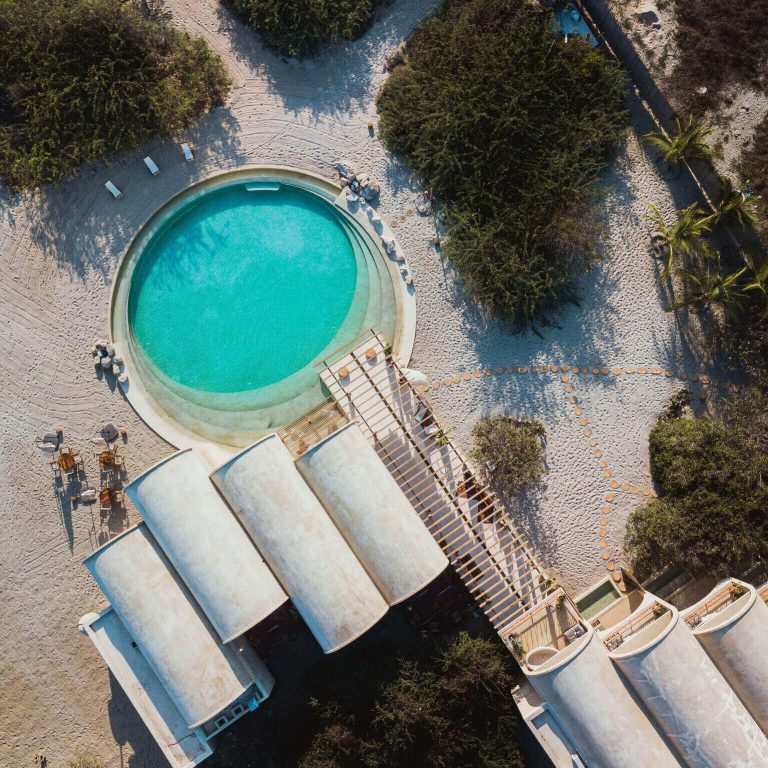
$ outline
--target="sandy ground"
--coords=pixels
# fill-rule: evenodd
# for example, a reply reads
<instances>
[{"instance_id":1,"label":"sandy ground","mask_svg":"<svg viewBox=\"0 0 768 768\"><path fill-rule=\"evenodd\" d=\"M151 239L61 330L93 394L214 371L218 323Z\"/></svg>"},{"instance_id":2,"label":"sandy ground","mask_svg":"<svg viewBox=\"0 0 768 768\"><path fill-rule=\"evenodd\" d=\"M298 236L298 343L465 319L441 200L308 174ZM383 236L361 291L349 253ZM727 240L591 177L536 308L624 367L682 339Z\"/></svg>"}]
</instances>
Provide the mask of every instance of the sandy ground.
<instances>
[{"instance_id":1,"label":"sandy ground","mask_svg":"<svg viewBox=\"0 0 768 768\"><path fill-rule=\"evenodd\" d=\"M110 285L117 262L139 227L157 207L191 182L214 171L247 163L284 163L332 176L331 163L341 157L382 182L381 211L390 219L412 207L419 185L366 129L375 116L374 94L384 77L384 57L433 6L432 0L397 0L361 41L331 50L315 64L286 63L268 53L213 0L169 3L175 21L194 34L204 35L228 62L236 81L228 107L210 115L185 137L196 147L197 161L186 164L173 143L154 143L135 154L89 167L60 188L19 200L0 192L0 466L0 702L0 767L27 768L42 754L50 768L59 768L76 752L95 755L108 766L159 767L165 762L92 645L76 631L78 618L104 602L80 561L107 534L96 513L68 504L70 490L54 487L45 458L33 446L34 435L60 424L67 444L84 452L89 482L98 484L98 470L87 440L108 419L129 430L124 452L130 478L171 450L139 420L119 393L93 373L89 351L94 340L106 335ZM689 202L694 192L684 180L665 181L636 137L652 126L635 104L632 131L626 147L606 175L606 214L611 230L605 264L580 281L581 305L567 307L552 325L524 335L513 335L501 324L488 320L465 298L452 273L433 248L434 224L429 218L409 217L395 229L414 268L419 322L413 364L435 380L483 366L526 366L543 363L584 367L655 367L678 372L701 369L694 332L661 309L667 299L655 283L657 266L648 252L646 202L651 199L668 212ZM498 411L540 418L549 428L548 477L516 513L546 562L573 593L605 574L597 530L610 483L604 472L631 486L616 494L605 536L611 558L618 562L624 520L649 486L646 438L663 400L683 385L675 376L570 373L571 383L560 381L563 373L494 375L433 391L437 412L465 446L475 418ZM151 179L140 159L149 151L163 172ZM112 201L102 186L109 178L126 193L120 202ZM107 521L113 532L130 523L131 513ZM608 468L601 468L593 451L601 449Z\"/></svg>"}]
</instances>

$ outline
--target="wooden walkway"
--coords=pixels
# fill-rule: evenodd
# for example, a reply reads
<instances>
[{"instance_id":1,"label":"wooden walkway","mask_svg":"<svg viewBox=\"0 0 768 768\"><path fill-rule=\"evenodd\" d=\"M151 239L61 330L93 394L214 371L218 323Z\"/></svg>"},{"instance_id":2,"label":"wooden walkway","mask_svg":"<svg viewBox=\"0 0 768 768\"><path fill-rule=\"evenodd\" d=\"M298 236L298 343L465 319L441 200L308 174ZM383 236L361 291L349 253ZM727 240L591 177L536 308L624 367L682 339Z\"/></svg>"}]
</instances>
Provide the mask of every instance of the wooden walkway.
<instances>
[{"instance_id":1,"label":"wooden walkway","mask_svg":"<svg viewBox=\"0 0 768 768\"><path fill-rule=\"evenodd\" d=\"M438 423L427 400L409 381L378 334L371 332L322 362L319 367L320 376L338 405L350 420L356 421L448 557L450 562L495 628L505 639L513 625L547 599L559 587L546 573L496 497L477 479L464 458Z\"/></svg>"}]
</instances>

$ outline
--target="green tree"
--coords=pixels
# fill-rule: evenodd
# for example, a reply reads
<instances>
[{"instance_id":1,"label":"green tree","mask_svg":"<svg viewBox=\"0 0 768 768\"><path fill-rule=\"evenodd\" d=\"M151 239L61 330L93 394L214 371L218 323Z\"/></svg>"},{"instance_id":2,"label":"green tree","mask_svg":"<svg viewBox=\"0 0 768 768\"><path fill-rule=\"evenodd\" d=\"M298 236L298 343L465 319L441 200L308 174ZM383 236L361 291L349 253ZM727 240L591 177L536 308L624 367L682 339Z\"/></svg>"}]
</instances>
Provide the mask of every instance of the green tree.
<instances>
[{"instance_id":1,"label":"green tree","mask_svg":"<svg viewBox=\"0 0 768 768\"><path fill-rule=\"evenodd\" d=\"M718 267L713 269L707 263L702 274L698 275L692 271L680 270L689 282L694 284L695 288L687 297L673 303L664 309L668 311L672 311L695 304L719 304L731 309L746 299L745 292L748 287L739 282L749 268L745 267L728 275L723 275Z\"/></svg>"},{"instance_id":2,"label":"green tree","mask_svg":"<svg viewBox=\"0 0 768 768\"><path fill-rule=\"evenodd\" d=\"M661 132L653 132L642 135L642 139L653 146L662 153L665 162L673 166L687 160L698 159L712 160L717 159L721 156L719 152L708 145L707 141L713 130L698 123L694 116L690 114L685 125L681 124L679 118L675 118L675 133L671 136Z\"/></svg>"},{"instance_id":3,"label":"green tree","mask_svg":"<svg viewBox=\"0 0 768 768\"><path fill-rule=\"evenodd\" d=\"M762 434L752 435L745 429L743 420L735 418L729 423L711 419L678 419L659 422L650 433L651 474L663 493L660 497L641 507L630 515L625 540L625 547L636 573L642 577L653 575L669 567L683 567L694 573L721 576L738 574L758 559L768 557L768 484L768 455L764 449L768 435L768 413L764 397L759 411L762 415ZM752 401L732 408L731 413L736 416L740 406L753 426L757 425L754 393L748 392L742 396Z\"/></svg>"},{"instance_id":4,"label":"green tree","mask_svg":"<svg viewBox=\"0 0 768 768\"><path fill-rule=\"evenodd\" d=\"M743 229L755 224L756 218L754 209L755 199L747 196L744 192L736 188L730 178L722 177L720 183L720 191L712 219L715 225L722 223L731 224Z\"/></svg>"},{"instance_id":5,"label":"green tree","mask_svg":"<svg viewBox=\"0 0 768 768\"><path fill-rule=\"evenodd\" d=\"M409 40L401 64L395 67L378 95L379 131L388 149L405 157L441 203L448 232L443 252L458 271L469 293L491 313L508 318L520 327L528 325L557 304L574 298L573 276L590 268L601 255L601 232L596 180L626 135L627 115L622 99L625 85L624 72L600 51L574 40L567 44L551 30L552 15L523 0L470 0L444 3L439 11L416 29Z\"/></svg>"},{"instance_id":6,"label":"green tree","mask_svg":"<svg viewBox=\"0 0 768 768\"><path fill-rule=\"evenodd\" d=\"M646 215L656 228L659 233L659 245L665 261L665 266L660 275L658 282L662 282L670 276L678 255L688 255L699 254L705 257L713 256L712 251L705 239L705 235L711 230L711 218L704 215L703 211L694 203L684 209L677 211L677 218L671 226L667 224L664 217L656 206L649 202L650 213Z\"/></svg>"},{"instance_id":7,"label":"green tree","mask_svg":"<svg viewBox=\"0 0 768 768\"><path fill-rule=\"evenodd\" d=\"M539 421L519 421L507 416L497 416L478 420L473 429L473 446L471 454L484 481L506 496L512 495L536 483L545 471L544 456L544 442L546 438L546 430Z\"/></svg>"},{"instance_id":8,"label":"green tree","mask_svg":"<svg viewBox=\"0 0 768 768\"><path fill-rule=\"evenodd\" d=\"M10 95L11 120L0 128L0 177L14 189L30 188L59 181L77 171L81 164L137 147L151 137L170 136L186 127L210 107L221 104L229 88L229 78L221 61L202 39L195 39L163 22L143 17L134 1L115 0L0 0L0 90Z\"/></svg>"},{"instance_id":9,"label":"green tree","mask_svg":"<svg viewBox=\"0 0 768 768\"><path fill-rule=\"evenodd\" d=\"M377 0L232 0L235 7L243 16L248 24L261 35L268 47L283 55L306 57L315 55L324 43L358 39L371 24Z\"/></svg>"}]
</instances>

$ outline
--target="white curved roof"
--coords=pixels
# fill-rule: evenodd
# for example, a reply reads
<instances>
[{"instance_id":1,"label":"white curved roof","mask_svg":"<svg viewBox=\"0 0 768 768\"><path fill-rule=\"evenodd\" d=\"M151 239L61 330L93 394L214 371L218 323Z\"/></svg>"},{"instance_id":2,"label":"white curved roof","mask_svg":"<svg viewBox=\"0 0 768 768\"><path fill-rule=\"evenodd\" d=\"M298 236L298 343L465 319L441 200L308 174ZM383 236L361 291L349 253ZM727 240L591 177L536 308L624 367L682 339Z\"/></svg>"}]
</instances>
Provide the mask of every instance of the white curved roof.
<instances>
[{"instance_id":1,"label":"white curved roof","mask_svg":"<svg viewBox=\"0 0 768 768\"><path fill-rule=\"evenodd\" d=\"M141 523L111 541L88 557L85 564L190 727L201 725L245 693L252 681L249 671L229 646L220 644L213 630L145 525Z\"/></svg>"},{"instance_id":2,"label":"white curved roof","mask_svg":"<svg viewBox=\"0 0 768 768\"><path fill-rule=\"evenodd\" d=\"M198 456L190 449L177 453L152 467L126 487L126 492L139 511L154 537L224 642L234 639L266 617L287 600L286 595L250 539L210 482L206 468Z\"/></svg>"},{"instance_id":3,"label":"white curved roof","mask_svg":"<svg viewBox=\"0 0 768 768\"><path fill-rule=\"evenodd\" d=\"M287 448L276 435L271 435L249 447L214 472L211 477L265 557L312 632L326 653L339 649L362 634L384 615L388 606L369 576L319 502L301 477Z\"/></svg>"},{"instance_id":4,"label":"white curved roof","mask_svg":"<svg viewBox=\"0 0 768 768\"><path fill-rule=\"evenodd\" d=\"M296 462L297 467L366 569L386 600L392 605L409 597L429 583L447 567L448 561L437 543L421 521L413 507L356 424L350 423L303 454Z\"/></svg>"}]
</instances>

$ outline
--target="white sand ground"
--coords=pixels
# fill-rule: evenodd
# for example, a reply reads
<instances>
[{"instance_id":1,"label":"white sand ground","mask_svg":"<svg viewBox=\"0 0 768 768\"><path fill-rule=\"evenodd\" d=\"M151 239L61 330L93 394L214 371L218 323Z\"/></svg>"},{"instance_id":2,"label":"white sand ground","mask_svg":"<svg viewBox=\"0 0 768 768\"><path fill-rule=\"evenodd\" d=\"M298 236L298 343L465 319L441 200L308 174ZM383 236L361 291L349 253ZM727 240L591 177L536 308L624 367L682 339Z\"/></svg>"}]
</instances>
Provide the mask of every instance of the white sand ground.
<instances>
[{"instance_id":1,"label":"white sand ground","mask_svg":"<svg viewBox=\"0 0 768 768\"><path fill-rule=\"evenodd\" d=\"M98 543L99 519L85 508L70 509L67 492L56 493L44 457L33 448L34 435L61 424L67 444L88 452L88 439L106 419L128 428L125 453L130 478L171 450L136 417L118 391L94 375L88 350L95 339L106 335L110 285L118 260L142 222L170 196L212 171L248 163L284 163L332 176L331 163L341 156L383 182L381 209L390 220L412 208L418 185L366 130L375 117L374 95L383 78L384 57L435 4L430 0L397 0L361 41L329 51L316 64L285 63L262 50L252 35L221 10L217 0L169 3L177 24L210 40L232 69L236 82L228 107L211 114L186 136L197 149L196 162L183 163L176 145L156 142L136 154L86 168L72 181L24 200L0 195L0 767L27 768L42 754L57 768L76 752L93 754L110 767L154 768L165 763L92 645L75 631L78 618L104 601L80 561ZM409 217L395 229L413 265L419 314L414 364L436 379L484 366L528 365L537 361L582 366L655 366L678 370L698 368L691 332L661 310L665 299L655 283L656 268L647 247L646 201L652 199L666 211L688 203L693 192L683 180L668 186L636 139L651 124L637 111L629 142L606 178L610 240L605 264L580 282L581 306L566 307L553 326L523 335L511 335L502 324L485 319L462 294L450 270L433 248L434 224L429 218ZM475 418L499 410L539 418L549 427L548 477L517 514L545 561L569 589L577 592L605 573L597 544L601 501L608 487L557 374L491 376L434 391L436 410L465 446ZM682 384L661 375L578 376L572 384L616 479L648 487L646 437L663 400ZM612 559L619 555L623 521L642 496L620 493L606 535ZM148 150L163 171L151 179L140 160ZM102 185L108 177L126 193L120 202L110 199ZM95 459L87 453L87 474L92 484L99 483ZM111 520L113 530L130 521Z\"/></svg>"}]
</instances>

